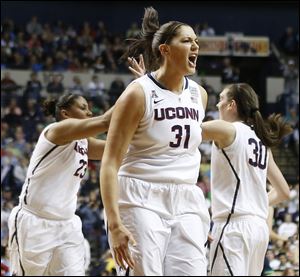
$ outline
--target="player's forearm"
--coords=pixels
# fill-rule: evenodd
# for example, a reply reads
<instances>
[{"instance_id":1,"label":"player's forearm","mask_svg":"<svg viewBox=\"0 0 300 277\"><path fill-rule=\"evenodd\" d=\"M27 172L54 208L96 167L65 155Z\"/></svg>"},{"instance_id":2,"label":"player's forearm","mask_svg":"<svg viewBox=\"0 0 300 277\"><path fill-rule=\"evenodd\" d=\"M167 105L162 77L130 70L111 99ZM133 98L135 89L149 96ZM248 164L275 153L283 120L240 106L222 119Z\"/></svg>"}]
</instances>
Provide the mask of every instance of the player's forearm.
<instances>
[{"instance_id":1,"label":"player's forearm","mask_svg":"<svg viewBox=\"0 0 300 277\"><path fill-rule=\"evenodd\" d=\"M101 166L100 183L100 187L102 199L107 219L108 229L112 230L120 226L121 222L119 211L118 203L119 195L118 183L117 174L117 170L112 168L104 166Z\"/></svg>"},{"instance_id":2,"label":"player's forearm","mask_svg":"<svg viewBox=\"0 0 300 277\"><path fill-rule=\"evenodd\" d=\"M269 204L271 206L273 206L278 204L284 201L288 200L288 198L284 195L286 194L279 194L273 187L268 194Z\"/></svg>"},{"instance_id":3,"label":"player's forearm","mask_svg":"<svg viewBox=\"0 0 300 277\"><path fill-rule=\"evenodd\" d=\"M92 131L93 129L96 134L105 132L108 130L110 123L112 114L114 107L112 107L102 115L94 118L96 119L95 120L90 121L90 128Z\"/></svg>"}]
</instances>

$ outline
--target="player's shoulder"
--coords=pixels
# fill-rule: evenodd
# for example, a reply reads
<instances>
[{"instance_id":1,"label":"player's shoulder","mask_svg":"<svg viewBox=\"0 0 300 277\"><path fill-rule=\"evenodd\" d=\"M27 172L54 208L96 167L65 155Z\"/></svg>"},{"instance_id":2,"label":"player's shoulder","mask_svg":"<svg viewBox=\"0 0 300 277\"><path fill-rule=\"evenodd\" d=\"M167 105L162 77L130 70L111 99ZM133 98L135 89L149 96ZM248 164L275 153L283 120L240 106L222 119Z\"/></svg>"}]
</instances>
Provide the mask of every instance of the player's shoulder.
<instances>
[{"instance_id":1,"label":"player's shoulder","mask_svg":"<svg viewBox=\"0 0 300 277\"><path fill-rule=\"evenodd\" d=\"M118 107L122 106L127 108L131 110L138 109L139 109L144 106L145 98L144 93L144 89L141 83L140 83L135 80L130 83L126 88L117 101L115 105Z\"/></svg>"},{"instance_id":2,"label":"player's shoulder","mask_svg":"<svg viewBox=\"0 0 300 277\"><path fill-rule=\"evenodd\" d=\"M191 91L197 91L202 95L207 95L207 93L204 87L203 87L195 81L191 79L186 77L187 83L188 81L188 86Z\"/></svg>"}]
</instances>

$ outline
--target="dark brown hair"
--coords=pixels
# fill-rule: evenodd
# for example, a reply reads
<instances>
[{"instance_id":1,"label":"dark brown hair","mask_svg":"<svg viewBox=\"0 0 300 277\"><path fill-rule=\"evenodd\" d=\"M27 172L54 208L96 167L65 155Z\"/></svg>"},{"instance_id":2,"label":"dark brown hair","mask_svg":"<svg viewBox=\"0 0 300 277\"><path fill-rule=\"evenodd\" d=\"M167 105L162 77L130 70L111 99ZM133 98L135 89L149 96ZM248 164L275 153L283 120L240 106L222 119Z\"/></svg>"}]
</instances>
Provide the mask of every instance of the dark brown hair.
<instances>
[{"instance_id":1,"label":"dark brown hair","mask_svg":"<svg viewBox=\"0 0 300 277\"><path fill-rule=\"evenodd\" d=\"M53 115L51 116L55 117L56 121L60 121L61 120L60 111L63 109L67 109L69 108L74 104L75 100L82 96L78 95L77 95L70 93L63 95L57 99L52 98L50 99L45 100L43 103L43 111L45 115Z\"/></svg>"},{"instance_id":2,"label":"dark brown hair","mask_svg":"<svg viewBox=\"0 0 300 277\"><path fill-rule=\"evenodd\" d=\"M280 114L273 114L268 117L267 120L264 120L259 110L259 102L258 97L256 93L252 87L248 84L244 83L236 83L238 84L233 84L226 87L228 89L227 94L228 101L235 100L237 107L237 111L240 119L253 128L256 134L267 147L270 147L278 145L283 137L292 132L292 127L286 123Z\"/></svg>"},{"instance_id":3,"label":"dark brown hair","mask_svg":"<svg viewBox=\"0 0 300 277\"><path fill-rule=\"evenodd\" d=\"M189 26L189 25L181 22L175 21L171 21L160 26L159 24L158 13L153 7L146 7L144 15L142 25L142 29L140 33L138 38L134 39L127 39L131 42L129 45L127 50L122 57L122 59L129 57L138 57L139 54L143 54L145 65L147 71L152 71L157 69L162 62L162 58L161 54L159 50L159 45L163 44L167 44L177 35L179 27L184 25Z\"/></svg>"}]
</instances>

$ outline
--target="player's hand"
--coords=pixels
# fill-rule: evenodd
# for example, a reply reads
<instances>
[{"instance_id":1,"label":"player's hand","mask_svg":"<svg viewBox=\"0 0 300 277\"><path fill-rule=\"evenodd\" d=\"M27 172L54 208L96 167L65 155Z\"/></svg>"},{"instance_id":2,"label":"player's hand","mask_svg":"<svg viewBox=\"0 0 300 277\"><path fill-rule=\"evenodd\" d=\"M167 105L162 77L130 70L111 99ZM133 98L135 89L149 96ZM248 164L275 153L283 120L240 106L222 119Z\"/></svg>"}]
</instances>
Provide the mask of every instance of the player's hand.
<instances>
[{"instance_id":1,"label":"player's hand","mask_svg":"<svg viewBox=\"0 0 300 277\"><path fill-rule=\"evenodd\" d=\"M130 252L129 247L129 243L133 245L133 246L137 245L132 235L124 225L120 225L120 226L110 231L111 238L112 242L112 246L116 263L125 270L126 270L126 264L131 268L133 269L135 264Z\"/></svg>"},{"instance_id":2,"label":"player's hand","mask_svg":"<svg viewBox=\"0 0 300 277\"><path fill-rule=\"evenodd\" d=\"M144 75L146 72L143 56L141 53L139 56L139 62L133 57L128 57L129 69L134 75L137 79L138 78Z\"/></svg>"}]
</instances>

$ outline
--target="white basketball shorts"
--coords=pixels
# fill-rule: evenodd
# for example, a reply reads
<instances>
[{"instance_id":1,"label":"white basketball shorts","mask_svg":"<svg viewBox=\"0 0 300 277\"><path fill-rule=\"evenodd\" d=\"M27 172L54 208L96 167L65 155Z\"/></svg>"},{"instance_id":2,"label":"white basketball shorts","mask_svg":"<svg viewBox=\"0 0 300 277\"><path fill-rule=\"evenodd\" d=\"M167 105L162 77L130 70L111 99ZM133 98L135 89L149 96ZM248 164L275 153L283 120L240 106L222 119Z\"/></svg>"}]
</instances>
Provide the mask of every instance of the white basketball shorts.
<instances>
[{"instance_id":1,"label":"white basketball shorts","mask_svg":"<svg viewBox=\"0 0 300 277\"><path fill-rule=\"evenodd\" d=\"M264 263L264 259L269 241L269 231L266 220L256 216L252 216L239 216L231 218L228 225L226 226L218 248L217 255L211 272L211 276L230 276L232 271L233 276L259 276L261 275ZM214 220L212 232L213 241L211 242L210 253L210 269L211 269L217 246L222 230L225 224L226 220Z\"/></svg>"},{"instance_id":2,"label":"white basketball shorts","mask_svg":"<svg viewBox=\"0 0 300 277\"><path fill-rule=\"evenodd\" d=\"M120 194L119 206L121 218L123 223L132 234L137 243L135 247L129 246L135 261L135 266L134 270L130 271L130 275L135 276L207 276L207 264L205 244L207 240L209 228L210 219L203 194L200 188L195 185L164 184L150 183L127 177L119 176ZM118 271L119 276L124 273Z\"/></svg>"},{"instance_id":3,"label":"white basketball shorts","mask_svg":"<svg viewBox=\"0 0 300 277\"><path fill-rule=\"evenodd\" d=\"M67 220L51 220L39 217L26 210L17 206L12 211L9 220L9 247L11 263L11 272L17 275L38 276L81 276L85 275L84 264L84 238L81 230L82 226L80 218L76 215L71 219Z\"/></svg>"}]
</instances>

